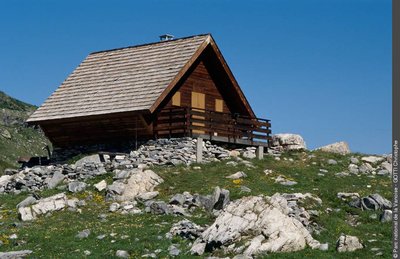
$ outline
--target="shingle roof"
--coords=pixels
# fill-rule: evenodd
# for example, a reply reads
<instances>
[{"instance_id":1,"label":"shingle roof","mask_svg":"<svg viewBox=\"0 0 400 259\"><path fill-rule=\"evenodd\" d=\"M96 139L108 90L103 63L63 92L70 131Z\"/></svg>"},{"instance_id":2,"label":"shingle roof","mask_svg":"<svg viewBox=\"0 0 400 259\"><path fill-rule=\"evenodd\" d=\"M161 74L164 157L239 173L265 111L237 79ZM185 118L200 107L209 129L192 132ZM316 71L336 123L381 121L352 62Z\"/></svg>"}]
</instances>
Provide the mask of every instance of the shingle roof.
<instances>
[{"instance_id":1,"label":"shingle roof","mask_svg":"<svg viewBox=\"0 0 400 259\"><path fill-rule=\"evenodd\" d=\"M148 110L178 73L190 59L202 43L209 38L209 34L200 35L174 40L91 53L86 58L61 85L29 118L28 122L58 119L132 111Z\"/></svg>"}]
</instances>

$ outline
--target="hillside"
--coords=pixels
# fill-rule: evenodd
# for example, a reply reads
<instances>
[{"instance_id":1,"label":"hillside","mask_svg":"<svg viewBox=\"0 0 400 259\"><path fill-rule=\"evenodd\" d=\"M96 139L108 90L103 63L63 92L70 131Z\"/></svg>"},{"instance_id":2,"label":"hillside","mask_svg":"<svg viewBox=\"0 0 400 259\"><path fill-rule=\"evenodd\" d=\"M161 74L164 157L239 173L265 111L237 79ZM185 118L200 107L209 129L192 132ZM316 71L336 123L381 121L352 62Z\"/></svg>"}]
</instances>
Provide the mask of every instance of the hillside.
<instances>
[{"instance_id":1,"label":"hillside","mask_svg":"<svg viewBox=\"0 0 400 259\"><path fill-rule=\"evenodd\" d=\"M349 154L343 155L319 151L293 151L267 155L263 160L251 159L253 150L235 150L231 151L206 143L204 156L206 163L198 164L190 162L195 149L194 140L175 141L151 142L128 155L100 162L97 155L84 158L71 165L56 165L50 168L37 167L0 179L0 191L6 192L1 196L0 221L2 227L0 231L0 251L24 251L34 258L173 258L249 258L389 258L391 254L391 225L387 216L391 198L390 157ZM248 206L246 217L240 214L243 206ZM251 228L243 229L252 222L256 222ZM337 248L337 241L343 233L342 240ZM35 196L29 196L29 192L34 192Z\"/></svg>"},{"instance_id":2,"label":"hillside","mask_svg":"<svg viewBox=\"0 0 400 259\"><path fill-rule=\"evenodd\" d=\"M49 142L47 140L40 131L31 127L27 127L25 121L28 117L37 107L20 101L13 98L0 91L0 172L3 172L5 168L14 168L18 167L18 163L15 161L21 156L30 156L47 155L45 151L41 148Z\"/></svg>"}]
</instances>

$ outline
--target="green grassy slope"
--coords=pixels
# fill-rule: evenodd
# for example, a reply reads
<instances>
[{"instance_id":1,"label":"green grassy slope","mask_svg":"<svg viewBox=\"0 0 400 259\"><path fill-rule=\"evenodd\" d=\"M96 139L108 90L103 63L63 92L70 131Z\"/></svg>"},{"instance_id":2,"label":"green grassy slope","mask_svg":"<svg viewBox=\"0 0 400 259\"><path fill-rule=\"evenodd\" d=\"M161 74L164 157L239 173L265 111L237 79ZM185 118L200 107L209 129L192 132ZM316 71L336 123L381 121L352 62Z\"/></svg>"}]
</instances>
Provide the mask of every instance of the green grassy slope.
<instances>
[{"instance_id":1,"label":"green grassy slope","mask_svg":"<svg viewBox=\"0 0 400 259\"><path fill-rule=\"evenodd\" d=\"M48 143L48 142L41 132L31 127L27 127L25 121L28 117L37 107L20 101L13 98L0 91L0 175L2 174L5 168L14 168L18 166L16 162L19 156L27 156L46 155L46 152L42 150L42 147ZM8 139L7 134L12 137Z\"/></svg>"},{"instance_id":2,"label":"green grassy slope","mask_svg":"<svg viewBox=\"0 0 400 259\"><path fill-rule=\"evenodd\" d=\"M316 158L308 158L309 152L284 154L285 158L293 158L293 162L286 160L277 161L269 157L261 161L251 160L256 168L248 168L241 163L236 167L226 165L226 162L217 162L200 166L201 170L195 170L191 167L162 167L152 168L166 181L155 189L161 192L158 198L167 201L174 194L188 191L192 193L210 194L215 186L226 188L231 192L231 198L236 199L243 196L263 194L270 195L277 193L309 192L321 198L323 202L321 206L311 203L302 204L307 208L320 211L320 216L313 219L325 229L318 235L312 236L320 242L329 244L329 251L323 251L307 249L294 253L270 254L262 258L377 258L371 248L379 248L383 254L382 258L391 258L391 223L380 223L379 219L371 219L370 215L381 213L350 208L347 204L336 197L337 192L357 192L362 196L377 192L386 198L391 199L391 186L389 178L377 176L373 178L365 175L353 175L340 178L333 174L346 170L349 164L349 156L344 156L315 152ZM4 243L0 247L0 251L30 249L34 251L32 258L83 258L85 250L90 250L92 258L113 258L116 251L120 249L129 251L131 258L139 258L158 249L162 249L157 258L168 258L168 246L176 243L183 252L178 258L193 258L189 252L189 241L176 237L171 240L164 238L172 224L185 218L180 216L154 215L149 214L135 215L122 215L108 212L109 203L104 201L104 192L98 192L92 186L84 193L71 195L71 197L85 198L87 202L81 213L65 211L56 212L46 217L41 217L37 221L21 223L18 219L15 205L26 197L26 194L0 196L0 221L3 225L0 229L0 240ZM349 235L354 235L360 238L366 247L353 253L336 253L335 242L342 232ZM211 223L214 219L199 209L190 219L201 225ZM276 175L283 175L298 182L295 186L283 186L274 182ZM225 178L227 176L240 170L244 171L249 176L239 183ZM90 229L92 234L86 239L78 240L75 235L84 229ZM360 224L354 227L349 225L345 219L352 214ZM111 174L92 180L92 184L104 179L112 183ZM251 193L240 193L241 184L251 188ZM337 159L338 165L328 165L327 158ZM324 176L317 175L321 167L330 171ZM45 197L61 191L52 190L41 193ZM103 222L97 217L103 213L107 214L107 220ZM267 176L262 172L266 169L273 169L272 175ZM15 240L9 240L8 236L15 233L19 237ZM105 238L100 240L95 237L105 233ZM213 255L224 257L220 250ZM204 258L208 255L194 258ZM328 213L327 208L333 209Z\"/></svg>"}]
</instances>

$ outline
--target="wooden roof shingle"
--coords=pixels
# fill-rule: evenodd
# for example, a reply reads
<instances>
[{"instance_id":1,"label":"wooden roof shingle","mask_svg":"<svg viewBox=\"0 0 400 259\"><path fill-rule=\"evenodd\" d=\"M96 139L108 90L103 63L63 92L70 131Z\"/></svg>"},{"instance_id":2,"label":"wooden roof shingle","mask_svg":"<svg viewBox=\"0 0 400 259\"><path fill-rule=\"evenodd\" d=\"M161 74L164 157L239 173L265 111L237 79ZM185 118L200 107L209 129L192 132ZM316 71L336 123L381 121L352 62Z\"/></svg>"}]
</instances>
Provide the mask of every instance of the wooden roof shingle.
<instances>
[{"instance_id":1,"label":"wooden roof shingle","mask_svg":"<svg viewBox=\"0 0 400 259\"><path fill-rule=\"evenodd\" d=\"M29 118L27 122L34 122L113 113L149 110L159 97L185 66L203 43L210 40L210 34L205 34L179 39L117 49L91 53L86 58L68 77L61 85Z\"/></svg>"}]
</instances>

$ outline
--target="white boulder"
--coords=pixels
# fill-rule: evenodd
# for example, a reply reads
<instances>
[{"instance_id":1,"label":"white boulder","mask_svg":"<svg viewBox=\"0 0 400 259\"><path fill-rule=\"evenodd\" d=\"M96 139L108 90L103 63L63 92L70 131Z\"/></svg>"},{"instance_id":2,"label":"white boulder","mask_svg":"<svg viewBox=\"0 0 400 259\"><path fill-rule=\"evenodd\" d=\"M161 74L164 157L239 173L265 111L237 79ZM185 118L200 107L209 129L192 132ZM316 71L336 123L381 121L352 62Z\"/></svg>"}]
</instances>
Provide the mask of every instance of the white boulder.
<instances>
[{"instance_id":1,"label":"white boulder","mask_svg":"<svg viewBox=\"0 0 400 259\"><path fill-rule=\"evenodd\" d=\"M349 146L347 142L341 141L342 142L338 142L324 146L320 147L314 150L320 150L326 152L339 154L344 155L348 154L351 152Z\"/></svg>"},{"instance_id":2,"label":"white boulder","mask_svg":"<svg viewBox=\"0 0 400 259\"><path fill-rule=\"evenodd\" d=\"M361 160L365 162L374 164L377 163L384 161L385 159L384 157L372 156L365 156L367 157L362 157Z\"/></svg>"},{"instance_id":3,"label":"white boulder","mask_svg":"<svg viewBox=\"0 0 400 259\"><path fill-rule=\"evenodd\" d=\"M277 147L281 147L285 150L298 150L307 149L306 144L304 140L301 135L295 134L285 133L283 134L276 134L272 136L272 146Z\"/></svg>"}]
</instances>

